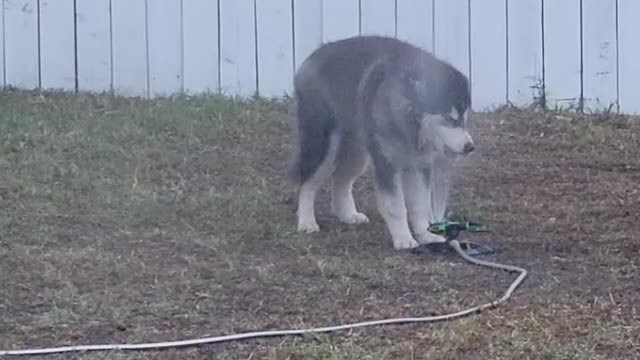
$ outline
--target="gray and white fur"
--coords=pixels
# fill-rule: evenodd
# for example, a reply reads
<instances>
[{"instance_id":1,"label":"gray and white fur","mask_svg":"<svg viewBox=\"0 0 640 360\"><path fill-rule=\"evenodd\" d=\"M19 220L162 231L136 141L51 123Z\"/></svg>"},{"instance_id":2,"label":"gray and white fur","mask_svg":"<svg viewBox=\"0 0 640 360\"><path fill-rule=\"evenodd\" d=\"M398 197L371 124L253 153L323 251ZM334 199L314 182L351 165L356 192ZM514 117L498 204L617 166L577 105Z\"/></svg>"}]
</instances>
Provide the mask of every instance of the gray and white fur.
<instances>
[{"instance_id":1,"label":"gray and white fur","mask_svg":"<svg viewBox=\"0 0 640 360\"><path fill-rule=\"evenodd\" d=\"M395 249L409 249L425 243L443 242L444 238L430 233L427 229L430 222L441 220L444 216L449 189L449 179L454 159L472 152L475 145L465 126L470 105L468 79L451 65L408 43L392 38L376 36L358 36L325 44L313 52L301 65L295 75L294 88L297 146L289 172L290 177L299 187L297 228L303 232L314 232L319 230L314 211L316 194L323 184L331 179L332 212L345 224L368 223L368 217L357 210L352 193L353 183L370 167L373 174L377 206L387 226Z\"/></svg>"}]
</instances>

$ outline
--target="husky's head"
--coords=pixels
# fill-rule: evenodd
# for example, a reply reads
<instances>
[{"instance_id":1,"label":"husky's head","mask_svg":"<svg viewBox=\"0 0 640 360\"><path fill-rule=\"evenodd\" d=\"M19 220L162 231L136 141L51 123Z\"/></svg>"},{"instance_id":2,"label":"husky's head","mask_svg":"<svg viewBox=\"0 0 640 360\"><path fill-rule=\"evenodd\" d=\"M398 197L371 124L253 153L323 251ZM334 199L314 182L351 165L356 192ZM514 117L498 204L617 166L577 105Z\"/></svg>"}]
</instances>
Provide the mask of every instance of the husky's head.
<instances>
[{"instance_id":1,"label":"husky's head","mask_svg":"<svg viewBox=\"0 0 640 360\"><path fill-rule=\"evenodd\" d=\"M424 113L421 121L419 139L420 144L423 146L429 143L438 151L452 156L463 155L467 155L475 149L475 145L471 136L466 127L469 112L468 108L461 111L456 107L452 107L449 113L434 114Z\"/></svg>"},{"instance_id":2,"label":"husky's head","mask_svg":"<svg viewBox=\"0 0 640 360\"><path fill-rule=\"evenodd\" d=\"M409 115L412 120L417 122L418 131L417 136L418 148L423 149L427 148L453 156L466 155L475 149L474 142L466 127L471 104L469 87L467 77L451 66L437 61L422 66L423 74L405 76L409 86L408 97L410 101Z\"/></svg>"}]
</instances>

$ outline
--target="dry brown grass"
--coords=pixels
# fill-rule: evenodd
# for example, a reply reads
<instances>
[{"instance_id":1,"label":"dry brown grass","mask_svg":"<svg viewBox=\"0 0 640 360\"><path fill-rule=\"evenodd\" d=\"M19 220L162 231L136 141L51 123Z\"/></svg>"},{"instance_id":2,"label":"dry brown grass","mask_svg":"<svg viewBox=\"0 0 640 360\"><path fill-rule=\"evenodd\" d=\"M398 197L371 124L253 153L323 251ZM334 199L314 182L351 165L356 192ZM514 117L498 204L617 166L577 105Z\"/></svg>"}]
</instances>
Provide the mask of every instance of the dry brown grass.
<instances>
[{"instance_id":1,"label":"dry brown grass","mask_svg":"<svg viewBox=\"0 0 640 360\"><path fill-rule=\"evenodd\" d=\"M430 255L418 256L393 250L372 198L368 178L358 184L355 200L373 223L360 227L341 226L328 212L325 192L318 209L322 232L307 237L294 232L295 191L282 179L290 142L288 104L206 98L152 101L129 100L98 96L5 92L0 95L0 349L76 344L160 341L254 330L323 325L386 317L447 313L498 296L511 279L507 274L473 267L454 257ZM639 124L632 119L502 110L478 116L472 125L479 150L461 163L452 200L453 212L488 222L494 233L477 238L499 249L494 259L527 267L532 273L510 302L495 311L447 323L385 327L315 337L260 340L163 352L74 354L79 359L618 359L640 358L639 271L640 163Z\"/></svg>"}]
</instances>

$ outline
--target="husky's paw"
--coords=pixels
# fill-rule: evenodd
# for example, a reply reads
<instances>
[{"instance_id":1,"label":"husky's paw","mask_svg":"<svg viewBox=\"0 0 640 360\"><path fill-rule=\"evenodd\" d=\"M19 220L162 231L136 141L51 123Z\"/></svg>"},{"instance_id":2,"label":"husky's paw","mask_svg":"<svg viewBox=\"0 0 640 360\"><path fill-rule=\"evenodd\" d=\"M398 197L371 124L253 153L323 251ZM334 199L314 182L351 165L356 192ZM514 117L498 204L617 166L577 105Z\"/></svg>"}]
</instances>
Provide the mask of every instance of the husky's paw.
<instances>
[{"instance_id":1,"label":"husky's paw","mask_svg":"<svg viewBox=\"0 0 640 360\"><path fill-rule=\"evenodd\" d=\"M430 232L424 232L426 233L416 234L416 238L418 243L423 245L427 244L436 243L444 243L447 241L444 237L434 234Z\"/></svg>"},{"instance_id":2,"label":"husky's paw","mask_svg":"<svg viewBox=\"0 0 640 360\"><path fill-rule=\"evenodd\" d=\"M315 220L314 221L300 222L299 221L297 228L299 233L300 232L309 234L312 233L317 232L320 230L319 226Z\"/></svg>"},{"instance_id":3,"label":"husky's paw","mask_svg":"<svg viewBox=\"0 0 640 360\"><path fill-rule=\"evenodd\" d=\"M405 237L407 238L393 239L393 245L395 250L406 250L418 247L420 244L412 237Z\"/></svg>"},{"instance_id":4,"label":"husky's paw","mask_svg":"<svg viewBox=\"0 0 640 360\"><path fill-rule=\"evenodd\" d=\"M368 223L369 222L369 218L364 214L359 212L343 215L338 215L339 220L343 222L344 223L352 225Z\"/></svg>"}]
</instances>

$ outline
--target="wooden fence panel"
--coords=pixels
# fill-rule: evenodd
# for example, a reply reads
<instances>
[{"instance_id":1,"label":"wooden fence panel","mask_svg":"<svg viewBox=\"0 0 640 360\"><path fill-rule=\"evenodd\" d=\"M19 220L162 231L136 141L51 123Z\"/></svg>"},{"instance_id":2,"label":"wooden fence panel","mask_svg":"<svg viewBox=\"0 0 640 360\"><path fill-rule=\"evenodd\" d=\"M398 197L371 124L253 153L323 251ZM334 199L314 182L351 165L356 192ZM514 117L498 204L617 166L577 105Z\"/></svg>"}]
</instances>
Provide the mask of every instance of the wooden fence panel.
<instances>
[{"instance_id":1,"label":"wooden fence panel","mask_svg":"<svg viewBox=\"0 0 640 360\"><path fill-rule=\"evenodd\" d=\"M582 28L583 32L583 89L585 110L594 111L610 108L618 103L617 88L617 44L616 33L617 29L616 16L616 0L583 0Z\"/></svg>"},{"instance_id":2,"label":"wooden fence panel","mask_svg":"<svg viewBox=\"0 0 640 360\"><path fill-rule=\"evenodd\" d=\"M149 88L147 46L146 9L145 0L112 0L112 43L113 77L114 92L119 95L134 96L148 96Z\"/></svg>"},{"instance_id":3,"label":"wooden fence panel","mask_svg":"<svg viewBox=\"0 0 640 360\"><path fill-rule=\"evenodd\" d=\"M408 41L429 51L433 52L433 0L397 0L397 38Z\"/></svg>"},{"instance_id":4,"label":"wooden fence panel","mask_svg":"<svg viewBox=\"0 0 640 360\"><path fill-rule=\"evenodd\" d=\"M40 57L41 87L45 89L75 90L76 84L75 26L74 0L40 0Z\"/></svg>"},{"instance_id":5,"label":"wooden fence panel","mask_svg":"<svg viewBox=\"0 0 640 360\"><path fill-rule=\"evenodd\" d=\"M204 92L217 92L219 88L219 77L218 12L217 1L203 0L188 0L183 2L183 74L184 91L188 94L194 94Z\"/></svg>"},{"instance_id":6,"label":"wooden fence panel","mask_svg":"<svg viewBox=\"0 0 640 360\"><path fill-rule=\"evenodd\" d=\"M580 0L564 0L560 1L544 1L544 41L545 89L548 108L574 108L579 105L579 100L581 93L580 5Z\"/></svg>"},{"instance_id":7,"label":"wooden fence panel","mask_svg":"<svg viewBox=\"0 0 640 360\"><path fill-rule=\"evenodd\" d=\"M434 53L440 58L449 62L459 70L469 77L470 64L469 51L469 5L468 0L434 0L434 25L435 30Z\"/></svg>"},{"instance_id":8,"label":"wooden fence panel","mask_svg":"<svg viewBox=\"0 0 640 360\"><path fill-rule=\"evenodd\" d=\"M5 29L4 33L5 49L5 69L6 85L14 86L18 88L29 89L37 89L40 85L39 69L38 26L38 5L37 0L4 0L4 21Z\"/></svg>"},{"instance_id":9,"label":"wooden fence panel","mask_svg":"<svg viewBox=\"0 0 640 360\"><path fill-rule=\"evenodd\" d=\"M634 16L640 12L640 4L634 0L572 0L554 1L532 0L378 0L214 0L2 0L3 6L0 10L0 50L0 84L25 89L59 89L104 92L112 89L117 95L150 97L187 93L220 92L225 95L279 97L292 94L294 73L311 52L324 43L362 34L394 36L432 52L438 57L449 62L470 78L474 110L484 111L509 103L520 107L534 105L545 95L548 107L577 108L581 95L586 111L597 111L614 107L624 113L640 113L640 94L635 89L636 79L640 78L640 55L635 38L640 28Z\"/></svg>"},{"instance_id":10,"label":"wooden fence panel","mask_svg":"<svg viewBox=\"0 0 640 360\"><path fill-rule=\"evenodd\" d=\"M260 96L271 97L280 97L290 93L292 85L294 68L293 61L293 39L292 16L292 4L290 0L272 0L268 1L257 1L257 11L258 77L258 88Z\"/></svg>"},{"instance_id":11,"label":"wooden fence panel","mask_svg":"<svg viewBox=\"0 0 640 360\"><path fill-rule=\"evenodd\" d=\"M226 95L237 95L242 97L255 95L257 90L256 46L255 25L255 9L253 0L220 0L220 43L221 61L220 66L221 80L221 92Z\"/></svg>"},{"instance_id":12,"label":"wooden fence panel","mask_svg":"<svg viewBox=\"0 0 640 360\"><path fill-rule=\"evenodd\" d=\"M328 42L345 38L358 35L360 32L360 23L359 0L323 0L323 42Z\"/></svg>"},{"instance_id":13,"label":"wooden fence panel","mask_svg":"<svg viewBox=\"0 0 640 360\"><path fill-rule=\"evenodd\" d=\"M111 12L109 0L76 0L77 44L77 65L78 89L82 91L94 91L101 92L111 90L112 82L111 43Z\"/></svg>"},{"instance_id":14,"label":"wooden fence panel","mask_svg":"<svg viewBox=\"0 0 640 360\"><path fill-rule=\"evenodd\" d=\"M619 81L620 103L620 110L624 112L640 114L640 91L638 91L638 83L640 79L640 50L638 36L640 33L640 21L638 21L638 14L640 14L640 1L636 0L618 0L619 52Z\"/></svg>"},{"instance_id":15,"label":"wooden fence panel","mask_svg":"<svg viewBox=\"0 0 640 360\"><path fill-rule=\"evenodd\" d=\"M471 80L473 110L478 111L484 111L505 104L507 97L507 63L506 4L505 0L485 0L481 2L471 2Z\"/></svg>"},{"instance_id":16,"label":"wooden fence panel","mask_svg":"<svg viewBox=\"0 0 640 360\"><path fill-rule=\"evenodd\" d=\"M0 6L0 49L3 49L0 53L0 86L5 86L6 81L5 64L5 51L4 30L5 26L4 25L4 17L5 7L4 0L2 0L0 3L3 6Z\"/></svg>"},{"instance_id":17,"label":"wooden fence panel","mask_svg":"<svg viewBox=\"0 0 640 360\"><path fill-rule=\"evenodd\" d=\"M396 35L396 0L361 0L360 6L361 8L361 34L366 35L375 35L390 36L392 37Z\"/></svg>"},{"instance_id":18,"label":"wooden fence panel","mask_svg":"<svg viewBox=\"0 0 640 360\"><path fill-rule=\"evenodd\" d=\"M529 106L538 100L541 95L543 78L542 37L542 28L541 24L542 8L541 0L518 0L516 1L508 1L507 29L508 33L508 101L516 106Z\"/></svg>"},{"instance_id":19,"label":"wooden fence panel","mask_svg":"<svg viewBox=\"0 0 640 360\"><path fill-rule=\"evenodd\" d=\"M149 84L149 91L151 96L164 96L181 92L183 88L182 53L182 11L181 0L147 0L148 38Z\"/></svg>"},{"instance_id":20,"label":"wooden fence panel","mask_svg":"<svg viewBox=\"0 0 640 360\"><path fill-rule=\"evenodd\" d=\"M297 69L302 62L316 49L322 44L323 38L323 0L294 0L294 56L294 67Z\"/></svg>"}]
</instances>

